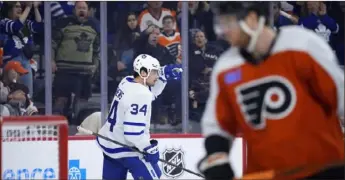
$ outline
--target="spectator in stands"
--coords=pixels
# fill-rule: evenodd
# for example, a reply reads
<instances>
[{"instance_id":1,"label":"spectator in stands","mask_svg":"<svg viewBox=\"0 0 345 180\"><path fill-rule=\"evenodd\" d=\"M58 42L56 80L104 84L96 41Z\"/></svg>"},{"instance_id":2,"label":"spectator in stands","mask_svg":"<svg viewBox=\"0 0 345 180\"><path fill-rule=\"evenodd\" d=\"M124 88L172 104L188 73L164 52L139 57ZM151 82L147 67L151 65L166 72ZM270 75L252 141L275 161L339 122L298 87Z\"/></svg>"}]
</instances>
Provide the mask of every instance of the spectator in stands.
<instances>
[{"instance_id":1,"label":"spectator in stands","mask_svg":"<svg viewBox=\"0 0 345 180\"><path fill-rule=\"evenodd\" d=\"M293 16L288 14L289 13L281 13L282 10L281 6L281 2L277 2L279 1L275 2L274 1L273 8L273 12L274 10L273 16L274 14L274 27L276 30L283 26L298 24L298 20L297 18Z\"/></svg>"},{"instance_id":2,"label":"spectator in stands","mask_svg":"<svg viewBox=\"0 0 345 180\"><path fill-rule=\"evenodd\" d=\"M99 17L98 9L100 8L99 6L100 2L89 2L88 15L90 17L96 18L98 20L100 16Z\"/></svg>"},{"instance_id":3,"label":"spectator in stands","mask_svg":"<svg viewBox=\"0 0 345 180\"><path fill-rule=\"evenodd\" d=\"M91 18L88 17L88 4L84 1L77 1L75 5L74 15L65 18L59 19L53 23L52 33L53 37L52 50L52 57L53 71L56 71L54 82L54 91L56 98L53 108L54 113L67 115L66 109L68 106L67 102L71 97L73 92L75 96L73 105L77 107L81 103L87 102L91 95L91 80L98 66L100 58L100 44L99 26L98 22Z\"/></svg>"},{"instance_id":4,"label":"spectator in stands","mask_svg":"<svg viewBox=\"0 0 345 180\"><path fill-rule=\"evenodd\" d=\"M112 48L108 50L108 57L109 61L108 64L109 68L108 70L108 74L113 80L109 80L108 91L109 96L108 100L111 101L116 90L117 85L122 79L124 77L131 74L133 71L134 49L134 43L140 36L140 30L138 24L137 17L135 13L130 12L124 20L123 25L116 35L115 37L114 44Z\"/></svg>"},{"instance_id":5,"label":"spectator in stands","mask_svg":"<svg viewBox=\"0 0 345 180\"><path fill-rule=\"evenodd\" d=\"M75 1L51 1L51 5L50 3L51 8L51 12L52 20L57 20L55 19L63 18L69 16L73 14L74 4L75 6Z\"/></svg>"},{"instance_id":6,"label":"spectator in stands","mask_svg":"<svg viewBox=\"0 0 345 180\"><path fill-rule=\"evenodd\" d=\"M124 24L115 37L114 49L119 52L120 58L124 52L124 56L121 62L124 62L122 66L132 65L133 53L133 45L134 41L138 39L140 36L140 31L136 15L134 13L130 12L128 15Z\"/></svg>"},{"instance_id":7,"label":"spectator in stands","mask_svg":"<svg viewBox=\"0 0 345 180\"><path fill-rule=\"evenodd\" d=\"M294 12L294 5L292 4L289 3L291 2L283 1L275 1L279 3L280 7L281 10L289 14L293 14Z\"/></svg>"},{"instance_id":8,"label":"spectator in stands","mask_svg":"<svg viewBox=\"0 0 345 180\"><path fill-rule=\"evenodd\" d=\"M24 68L20 62L18 61L11 61L7 63L4 68L4 73L2 77L2 81L4 84L6 86L14 82L15 84L19 80L20 76L27 74L28 74L28 70Z\"/></svg>"},{"instance_id":9,"label":"spectator in stands","mask_svg":"<svg viewBox=\"0 0 345 180\"><path fill-rule=\"evenodd\" d=\"M72 15L75 7L75 2L77 1L51 1L50 4L50 8L51 12L52 20L56 20L61 18L65 18ZM90 5L92 2L89 5L89 12L88 12L90 17L95 17L96 9L97 8L93 7ZM42 8L40 10L42 13L44 9ZM100 2L95 2L98 3Z\"/></svg>"},{"instance_id":10,"label":"spectator in stands","mask_svg":"<svg viewBox=\"0 0 345 180\"><path fill-rule=\"evenodd\" d=\"M220 54L224 51L218 44L214 44L208 43L208 40L204 32L200 30L198 30L193 36L193 42L191 46L191 50L193 50L189 52L194 52L195 55L199 55L203 57L205 64L206 62L207 67L213 67L213 66L215 62L218 58Z\"/></svg>"},{"instance_id":11,"label":"spectator in stands","mask_svg":"<svg viewBox=\"0 0 345 180\"><path fill-rule=\"evenodd\" d=\"M4 86L3 82L1 80L0 83L0 116L10 116L11 114L9 109L6 104L7 104L8 97L10 90L8 87Z\"/></svg>"},{"instance_id":12,"label":"spectator in stands","mask_svg":"<svg viewBox=\"0 0 345 180\"><path fill-rule=\"evenodd\" d=\"M300 24L304 27L312 30L322 37L328 42L330 42L331 34L335 34L338 33L339 27L337 23L336 23L334 19L327 15L327 8L325 4L323 2L319 1L307 1L306 4L308 14L304 17L301 17L300 20L299 24Z\"/></svg>"},{"instance_id":13,"label":"spectator in stands","mask_svg":"<svg viewBox=\"0 0 345 180\"><path fill-rule=\"evenodd\" d=\"M19 62L15 61L12 61L8 63L6 67L7 67L7 71L2 74L0 84L0 104L7 104L8 100L8 97L10 93L10 89L8 86L9 84L17 81L19 75L20 76L22 74L26 74L27 72L27 70L23 68ZM14 63L15 63L18 65L14 67L16 68L8 68Z\"/></svg>"},{"instance_id":14,"label":"spectator in stands","mask_svg":"<svg viewBox=\"0 0 345 180\"><path fill-rule=\"evenodd\" d=\"M20 61L24 68L28 70L29 73L21 77L21 82L29 88L30 96L32 96L33 92L33 76L31 71L30 60L33 56L32 47L32 33L42 33L44 29L41 16L38 9L40 2L25 2L25 8L22 12L22 7L19 1L15 2L5 2L2 9L2 17L5 17L0 22L0 33L5 34L4 43L4 51L3 60L4 64L11 60L15 60ZM35 21L28 20L27 18L32 9L33 9L35 16Z\"/></svg>"},{"instance_id":15,"label":"spectator in stands","mask_svg":"<svg viewBox=\"0 0 345 180\"><path fill-rule=\"evenodd\" d=\"M177 62L178 62L177 58L171 55L167 48L164 47L159 44L158 43L158 38L160 34L160 31L158 27L154 25L151 25L151 26L141 33L140 37L134 42L135 57L140 54L148 54L156 58L160 61L161 66L163 66L167 64L173 64Z\"/></svg>"},{"instance_id":16,"label":"spectator in stands","mask_svg":"<svg viewBox=\"0 0 345 180\"><path fill-rule=\"evenodd\" d=\"M175 12L168 9L162 8L163 1L148 1L148 8L141 12L138 19L139 24L140 28L141 31L145 31L150 25L155 25L159 27L159 28L163 28L163 19L164 17L169 15L175 17L176 17L176 13ZM174 25L174 29L176 30L177 25Z\"/></svg>"},{"instance_id":17,"label":"spectator in stands","mask_svg":"<svg viewBox=\"0 0 345 180\"><path fill-rule=\"evenodd\" d=\"M216 40L216 36L213 30L213 13L211 12L209 4L205 1L197 2L199 1L190 1L188 2L189 6L189 29L191 34L190 37L192 37L192 34L195 34L195 31L202 30L203 30L210 41L214 41ZM178 3L177 20L178 28L181 29L181 22L182 18L181 13L182 1L179 1ZM190 41L194 41L191 38Z\"/></svg>"},{"instance_id":18,"label":"spectator in stands","mask_svg":"<svg viewBox=\"0 0 345 180\"><path fill-rule=\"evenodd\" d=\"M28 88L23 84L17 83L18 79L29 72L23 67L19 61L10 61L5 65L2 80L0 84L0 89L1 93L0 98L1 104L3 105L0 109L8 111L10 115L32 115L38 113L37 108L33 104L30 98Z\"/></svg>"},{"instance_id":19,"label":"spectator in stands","mask_svg":"<svg viewBox=\"0 0 345 180\"><path fill-rule=\"evenodd\" d=\"M189 58L189 85L190 111L191 119L193 120L200 121L200 118L205 106L206 102L209 92L209 83L210 75L212 71L212 68L215 62L223 51L220 47L213 45L207 43L207 40L203 31L198 30L193 37L193 43L190 47Z\"/></svg>"},{"instance_id":20,"label":"spectator in stands","mask_svg":"<svg viewBox=\"0 0 345 180\"><path fill-rule=\"evenodd\" d=\"M181 53L181 44L180 46L181 40L180 33L175 31L175 27L174 29L175 23L175 18L172 16L168 15L163 18L163 30L158 38L158 44L160 44L162 46L167 48L171 55L177 58L178 63L181 63L181 58L182 60Z\"/></svg>"}]
</instances>

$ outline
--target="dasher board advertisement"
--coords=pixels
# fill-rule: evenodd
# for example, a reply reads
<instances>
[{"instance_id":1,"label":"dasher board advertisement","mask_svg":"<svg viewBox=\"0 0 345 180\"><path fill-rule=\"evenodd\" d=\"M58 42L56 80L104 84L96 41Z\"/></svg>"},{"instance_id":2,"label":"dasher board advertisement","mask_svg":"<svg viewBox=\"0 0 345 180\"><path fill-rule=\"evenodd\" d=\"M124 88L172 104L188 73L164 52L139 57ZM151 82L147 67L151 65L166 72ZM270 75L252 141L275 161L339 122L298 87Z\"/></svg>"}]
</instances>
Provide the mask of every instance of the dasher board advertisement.
<instances>
[{"instance_id":1,"label":"dasher board advertisement","mask_svg":"<svg viewBox=\"0 0 345 180\"><path fill-rule=\"evenodd\" d=\"M58 150L56 142L48 141L36 142L9 142L3 143L2 179L58 179ZM70 138L68 145L69 155L69 179L102 179L103 155L96 142L94 137L84 136L79 136ZM160 158L192 171L198 172L196 166L198 162L204 155L203 138L199 137L188 137L188 135L178 136L175 135L162 137L158 135L152 137L159 141ZM233 168L235 172L236 176L241 176L245 161L243 157L245 153L245 149L241 138L236 138L231 152L230 159ZM175 167L160 162L159 165L162 172L161 179L201 179L201 178ZM133 179L129 172L128 179Z\"/></svg>"}]
</instances>

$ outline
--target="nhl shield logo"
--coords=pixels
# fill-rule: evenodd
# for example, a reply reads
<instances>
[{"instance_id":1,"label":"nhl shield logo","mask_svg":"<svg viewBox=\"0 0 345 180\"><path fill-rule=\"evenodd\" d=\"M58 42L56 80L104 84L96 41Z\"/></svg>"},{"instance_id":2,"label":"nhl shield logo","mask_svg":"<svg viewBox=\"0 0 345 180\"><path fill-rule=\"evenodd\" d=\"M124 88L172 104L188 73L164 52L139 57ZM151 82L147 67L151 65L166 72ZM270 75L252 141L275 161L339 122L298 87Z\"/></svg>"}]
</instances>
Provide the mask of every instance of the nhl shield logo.
<instances>
[{"instance_id":1,"label":"nhl shield logo","mask_svg":"<svg viewBox=\"0 0 345 180\"><path fill-rule=\"evenodd\" d=\"M184 154L182 150L180 149L176 149L172 148L174 149L166 149L163 153L163 159L174 164L179 167L185 167L184 160ZM167 176L173 178L175 178L179 176L184 172L182 169L163 163L163 173Z\"/></svg>"}]
</instances>

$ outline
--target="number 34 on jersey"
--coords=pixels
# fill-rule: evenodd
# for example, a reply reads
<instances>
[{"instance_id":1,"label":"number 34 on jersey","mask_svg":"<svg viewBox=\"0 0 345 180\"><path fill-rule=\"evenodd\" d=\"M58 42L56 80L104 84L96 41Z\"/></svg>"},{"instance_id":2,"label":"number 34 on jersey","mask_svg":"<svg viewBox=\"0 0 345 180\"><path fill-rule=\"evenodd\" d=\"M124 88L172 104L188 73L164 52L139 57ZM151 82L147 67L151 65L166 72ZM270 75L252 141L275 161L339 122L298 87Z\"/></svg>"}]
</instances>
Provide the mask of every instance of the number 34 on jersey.
<instances>
[{"instance_id":1,"label":"number 34 on jersey","mask_svg":"<svg viewBox=\"0 0 345 180\"><path fill-rule=\"evenodd\" d=\"M109 114L107 118L108 121L111 125L109 130L112 132L115 124L116 124L116 120L118 115L119 110L118 112L119 101L121 101L123 96L124 96L124 92L119 88L118 88L115 94L114 100L113 100ZM128 101L132 103L129 104L129 108L127 111L132 115L136 115L145 116L145 117L147 116L148 108L148 104L142 103L139 102L141 101L136 102ZM126 104L125 102L124 104Z\"/></svg>"}]
</instances>

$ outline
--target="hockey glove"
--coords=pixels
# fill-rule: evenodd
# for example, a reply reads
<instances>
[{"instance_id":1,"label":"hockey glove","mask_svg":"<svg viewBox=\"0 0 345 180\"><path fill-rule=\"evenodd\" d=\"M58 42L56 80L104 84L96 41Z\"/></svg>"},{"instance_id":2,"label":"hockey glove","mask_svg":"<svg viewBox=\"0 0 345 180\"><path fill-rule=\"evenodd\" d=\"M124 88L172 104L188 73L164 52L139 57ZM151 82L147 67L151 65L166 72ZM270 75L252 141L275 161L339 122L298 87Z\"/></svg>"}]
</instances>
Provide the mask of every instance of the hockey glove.
<instances>
[{"instance_id":1,"label":"hockey glove","mask_svg":"<svg viewBox=\"0 0 345 180\"><path fill-rule=\"evenodd\" d=\"M153 164L154 164L158 163L159 157L158 141L156 140L152 140L150 141L151 145L143 149L145 153L144 157L145 161L149 162Z\"/></svg>"},{"instance_id":2,"label":"hockey glove","mask_svg":"<svg viewBox=\"0 0 345 180\"><path fill-rule=\"evenodd\" d=\"M159 70L159 74L160 78L164 81L171 80L177 80L181 79L182 74L183 70L182 69L182 65L178 64L171 64L164 66Z\"/></svg>"},{"instance_id":3,"label":"hockey glove","mask_svg":"<svg viewBox=\"0 0 345 180\"><path fill-rule=\"evenodd\" d=\"M227 153L223 152L216 152L202 159L198 164L198 168L201 173L204 174L206 180L226 180L233 179L234 175L233 171L229 163L229 157Z\"/></svg>"}]
</instances>

